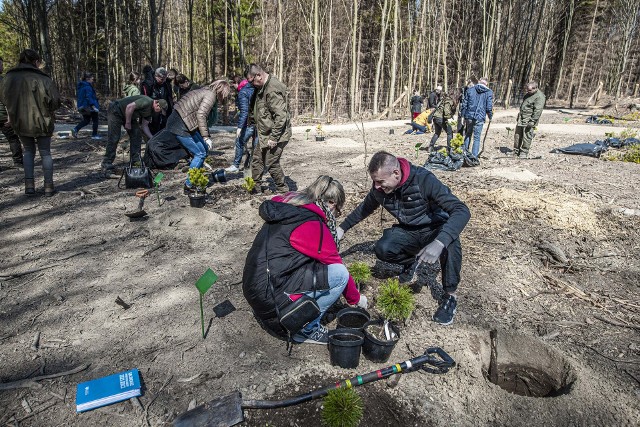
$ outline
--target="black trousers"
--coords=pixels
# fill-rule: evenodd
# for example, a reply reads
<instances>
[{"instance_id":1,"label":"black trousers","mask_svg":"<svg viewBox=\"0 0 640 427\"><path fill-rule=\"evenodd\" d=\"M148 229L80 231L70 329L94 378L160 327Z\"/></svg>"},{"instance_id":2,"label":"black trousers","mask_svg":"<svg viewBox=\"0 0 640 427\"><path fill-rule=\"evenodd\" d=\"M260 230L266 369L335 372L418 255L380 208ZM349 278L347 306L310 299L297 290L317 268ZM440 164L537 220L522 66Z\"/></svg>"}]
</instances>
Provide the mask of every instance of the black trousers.
<instances>
[{"instance_id":1,"label":"black trousers","mask_svg":"<svg viewBox=\"0 0 640 427\"><path fill-rule=\"evenodd\" d=\"M6 126L6 121L0 123L1 131L9 142L10 149L14 163L19 164L23 163L23 152L21 142L17 134L16 135L11 126Z\"/></svg>"},{"instance_id":2,"label":"black trousers","mask_svg":"<svg viewBox=\"0 0 640 427\"><path fill-rule=\"evenodd\" d=\"M382 237L376 242L375 249L376 256L383 261L407 266L413 263L417 254L427 245L437 238L441 228L432 229L427 227L421 228L395 225L392 227L384 230ZM440 256L440 263L442 274L442 283L445 292L454 293L460 281L460 275L462 260L462 251L459 239L456 239L444 248Z\"/></svg>"}]
</instances>

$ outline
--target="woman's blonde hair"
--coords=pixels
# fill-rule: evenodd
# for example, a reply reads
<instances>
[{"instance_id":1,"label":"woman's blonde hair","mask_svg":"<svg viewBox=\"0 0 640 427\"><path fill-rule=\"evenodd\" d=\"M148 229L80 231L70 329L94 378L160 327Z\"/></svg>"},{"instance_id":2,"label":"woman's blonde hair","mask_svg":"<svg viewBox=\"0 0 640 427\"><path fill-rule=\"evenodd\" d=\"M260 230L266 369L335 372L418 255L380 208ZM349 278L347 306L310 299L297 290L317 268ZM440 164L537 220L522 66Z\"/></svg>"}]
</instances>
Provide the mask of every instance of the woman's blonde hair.
<instances>
[{"instance_id":1,"label":"woman's blonde hair","mask_svg":"<svg viewBox=\"0 0 640 427\"><path fill-rule=\"evenodd\" d=\"M224 100L229 96L231 92L231 88L229 82L223 79L213 81L209 86L209 89L213 90L216 93L219 100Z\"/></svg>"},{"instance_id":2,"label":"woman's blonde hair","mask_svg":"<svg viewBox=\"0 0 640 427\"><path fill-rule=\"evenodd\" d=\"M345 193L342 184L338 181L327 175L321 175L310 185L306 188L298 192L290 193L292 195L284 200L288 203L297 206L313 203L317 201L330 202L334 203L338 210L341 210L345 202Z\"/></svg>"}]
</instances>

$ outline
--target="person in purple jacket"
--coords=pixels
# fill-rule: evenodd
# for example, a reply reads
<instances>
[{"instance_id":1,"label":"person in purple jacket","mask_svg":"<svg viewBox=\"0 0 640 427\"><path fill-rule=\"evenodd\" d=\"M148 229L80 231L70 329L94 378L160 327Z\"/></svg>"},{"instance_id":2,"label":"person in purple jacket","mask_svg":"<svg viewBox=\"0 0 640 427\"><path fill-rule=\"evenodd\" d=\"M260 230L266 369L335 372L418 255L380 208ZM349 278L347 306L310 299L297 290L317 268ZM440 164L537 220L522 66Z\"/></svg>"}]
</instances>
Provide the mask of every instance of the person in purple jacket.
<instances>
[{"instance_id":1,"label":"person in purple jacket","mask_svg":"<svg viewBox=\"0 0 640 427\"><path fill-rule=\"evenodd\" d=\"M473 143L471 152L476 158L479 154L480 148L480 139L483 127L486 117L491 121L493 116L493 92L488 86L488 77L482 77L475 86L468 88L464 97L461 109L464 113L465 127L464 149L468 152L472 137Z\"/></svg>"}]
</instances>

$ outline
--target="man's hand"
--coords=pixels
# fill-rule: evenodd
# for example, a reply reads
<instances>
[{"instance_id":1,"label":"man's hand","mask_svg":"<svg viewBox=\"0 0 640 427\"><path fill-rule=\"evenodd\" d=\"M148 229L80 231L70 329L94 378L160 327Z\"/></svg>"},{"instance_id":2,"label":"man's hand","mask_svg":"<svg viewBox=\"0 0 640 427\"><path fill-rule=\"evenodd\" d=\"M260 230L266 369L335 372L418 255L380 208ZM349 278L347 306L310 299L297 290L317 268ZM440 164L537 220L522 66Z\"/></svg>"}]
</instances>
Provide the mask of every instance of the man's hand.
<instances>
[{"instance_id":1,"label":"man's hand","mask_svg":"<svg viewBox=\"0 0 640 427\"><path fill-rule=\"evenodd\" d=\"M277 141L272 140L268 140L267 145L270 149L272 149L276 147L278 143Z\"/></svg>"},{"instance_id":2,"label":"man's hand","mask_svg":"<svg viewBox=\"0 0 640 427\"><path fill-rule=\"evenodd\" d=\"M368 307L368 300L366 296L361 294L360 297L359 302L358 300L357 306L366 310Z\"/></svg>"},{"instance_id":3,"label":"man's hand","mask_svg":"<svg viewBox=\"0 0 640 427\"><path fill-rule=\"evenodd\" d=\"M445 245L438 240L435 240L429 244L422 249L418 254L418 258L420 263L425 262L430 263L434 263L438 261L443 249Z\"/></svg>"},{"instance_id":4,"label":"man's hand","mask_svg":"<svg viewBox=\"0 0 640 427\"><path fill-rule=\"evenodd\" d=\"M124 128L128 130L131 130L131 124L130 122L126 122L124 125Z\"/></svg>"},{"instance_id":5,"label":"man's hand","mask_svg":"<svg viewBox=\"0 0 640 427\"><path fill-rule=\"evenodd\" d=\"M242 129L241 128L237 128L236 133L236 138L240 138L242 131Z\"/></svg>"},{"instance_id":6,"label":"man's hand","mask_svg":"<svg viewBox=\"0 0 640 427\"><path fill-rule=\"evenodd\" d=\"M205 138L204 141L206 145L208 148L208 150L212 150L213 146L213 143L211 139L209 138Z\"/></svg>"},{"instance_id":7,"label":"man's hand","mask_svg":"<svg viewBox=\"0 0 640 427\"><path fill-rule=\"evenodd\" d=\"M344 237L345 232L341 227L337 227L336 232L338 240L339 241L343 239Z\"/></svg>"}]
</instances>

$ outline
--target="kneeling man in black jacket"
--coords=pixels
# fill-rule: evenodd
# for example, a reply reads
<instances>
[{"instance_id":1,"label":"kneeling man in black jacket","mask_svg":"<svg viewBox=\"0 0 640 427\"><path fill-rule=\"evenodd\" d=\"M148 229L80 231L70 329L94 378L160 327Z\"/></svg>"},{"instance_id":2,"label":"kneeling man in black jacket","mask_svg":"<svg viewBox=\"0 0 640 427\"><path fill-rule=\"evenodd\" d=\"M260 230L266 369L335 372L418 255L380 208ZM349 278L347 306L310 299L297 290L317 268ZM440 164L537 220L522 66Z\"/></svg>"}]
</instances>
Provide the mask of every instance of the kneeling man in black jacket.
<instances>
[{"instance_id":1,"label":"kneeling man in black jacket","mask_svg":"<svg viewBox=\"0 0 640 427\"><path fill-rule=\"evenodd\" d=\"M403 272L398 276L400 283L410 284L415 292L419 292L424 284L424 280L417 274L420 263L434 263L440 261L442 273L442 282L445 293L433 317L434 321L443 325L451 324L456 311L457 302L455 293L460 280L462 253L459 235L470 218L469 208L452 193L449 188L439 181L433 173L421 167L415 166L403 158L397 158L388 152L380 151L373 156L368 166L368 171L373 181L372 187L362 203L347 217L337 230L340 240L346 231L370 215L381 205L398 220L398 224L384 231L382 236L376 243L375 248L376 256L383 261L403 265Z\"/></svg>"}]
</instances>

